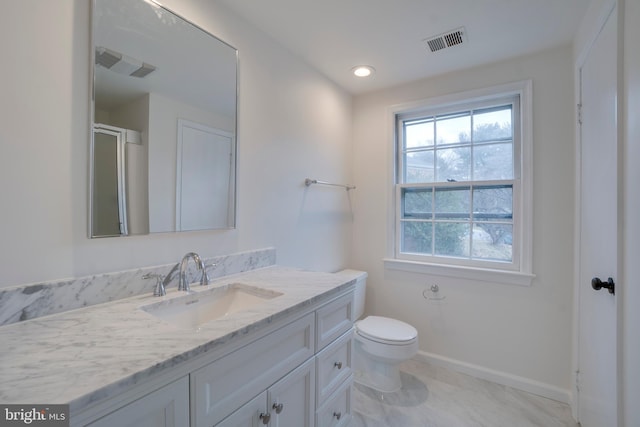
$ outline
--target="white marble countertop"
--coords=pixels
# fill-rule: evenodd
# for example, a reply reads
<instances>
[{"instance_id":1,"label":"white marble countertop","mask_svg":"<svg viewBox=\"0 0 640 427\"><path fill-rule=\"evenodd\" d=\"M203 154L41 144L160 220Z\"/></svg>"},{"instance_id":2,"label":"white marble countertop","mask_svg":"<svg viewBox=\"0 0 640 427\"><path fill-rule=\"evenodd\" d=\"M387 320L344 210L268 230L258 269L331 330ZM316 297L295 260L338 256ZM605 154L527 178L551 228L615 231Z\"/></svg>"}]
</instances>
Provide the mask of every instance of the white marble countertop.
<instances>
[{"instance_id":1,"label":"white marble countertop","mask_svg":"<svg viewBox=\"0 0 640 427\"><path fill-rule=\"evenodd\" d=\"M165 297L155 297L149 294L47 316L0 327L0 399L1 403L69 404L71 413L82 409L92 403L118 394L130 387L196 356L254 332L288 315L331 297L355 283L349 276L327 273L308 272L276 266L218 278L209 287L240 283L268 289L282 294L255 307L202 325L198 331L187 331L164 322L140 309L144 305L185 295L172 285ZM203 287L193 285L192 289L197 292L204 291Z\"/></svg>"}]
</instances>

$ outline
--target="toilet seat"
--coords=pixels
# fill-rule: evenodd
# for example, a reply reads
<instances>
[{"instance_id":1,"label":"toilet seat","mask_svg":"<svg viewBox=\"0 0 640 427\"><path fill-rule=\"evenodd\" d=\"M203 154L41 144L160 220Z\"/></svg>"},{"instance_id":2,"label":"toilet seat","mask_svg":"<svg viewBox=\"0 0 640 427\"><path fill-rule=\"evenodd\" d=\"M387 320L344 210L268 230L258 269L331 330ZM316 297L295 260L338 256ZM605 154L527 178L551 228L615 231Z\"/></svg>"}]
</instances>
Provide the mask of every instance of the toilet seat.
<instances>
[{"instance_id":1,"label":"toilet seat","mask_svg":"<svg viewBox=\"0 0 640 427\"><path fill-rule=\"evenodd\" d=\"M416 341L417 337L417 330L412 326L404 322L394 319L378 316L369 316L355 324L357 334L366 339L383 344L396 345L409 345Z\"/></svg>"}]
</instances>

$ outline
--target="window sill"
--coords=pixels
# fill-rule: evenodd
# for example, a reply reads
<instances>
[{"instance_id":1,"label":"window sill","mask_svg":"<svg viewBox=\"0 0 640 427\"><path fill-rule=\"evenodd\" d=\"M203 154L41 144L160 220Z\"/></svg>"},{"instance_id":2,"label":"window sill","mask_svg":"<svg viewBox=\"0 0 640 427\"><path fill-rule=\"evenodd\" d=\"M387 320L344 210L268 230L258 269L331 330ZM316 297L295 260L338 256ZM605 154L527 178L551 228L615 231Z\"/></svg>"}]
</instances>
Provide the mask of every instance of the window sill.
<instances>
[{"instance_id":1,"label":"window sill","mask_svg":"<svg viewBox=\"0 0 640 427\"><path fill-rule=\"evenodd\" d=\"M390 258L383 259L385 269L396 270L442 276L480 281L494 283L524 286L530 286L536 274L502 270L439 264L432 264L414 261L402 260Z\"/></svg>"}]
</instances>

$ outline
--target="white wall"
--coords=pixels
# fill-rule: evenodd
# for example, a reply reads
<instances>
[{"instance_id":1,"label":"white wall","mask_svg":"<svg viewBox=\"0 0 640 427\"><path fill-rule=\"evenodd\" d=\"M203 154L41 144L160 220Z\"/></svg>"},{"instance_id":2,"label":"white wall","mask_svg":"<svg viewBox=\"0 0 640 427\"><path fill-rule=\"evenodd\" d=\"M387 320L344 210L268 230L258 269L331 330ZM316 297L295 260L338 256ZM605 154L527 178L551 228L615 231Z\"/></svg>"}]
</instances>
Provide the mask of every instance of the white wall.
<instances>
[{"instance_id":1,"label":"white wall","mask_svg":"<svg viewBox=\"0 0 640 427\"><path fill-rule=\"evenodd\" d=\"M567 46L499 63L453 73L357 97L354 102L354 177L358 190L354 197L355 210L353 267L369 271L367 312L394 317L409 322L419 330L420 350L440 359L512 378L561 399L567 399L570 386L573 264L574 118L571 48ZM387 254L387 230L392 177L392 120L388 106L469 90L487 87L526 79L533 79L533 160L534 174L533 272L537 276L530 287L496 284L384 270L382 260ZM421 293L433 284L439 285L445 300L438 302L425 300Z\"/></svg>"},{"instance_id":2,"label":"white wall","mask_svg":"<svg viewBox=\"0 0 640 427\"><path fill-rule=\"evenodd\" d=\"M352 224L349 200L345 192L303 187L303 180L308 175L327 180L350 181L351 97L329 81L227 10L208 0L165 0L164 4L238 48L240 53L240 88L238 142L238 227L235 231L215 232L197 232L92 240L87 238L89 105L90 2L86 0L55 2L24 0L11 2L0 15L0 37L3 52L2 93L0 100L0 195L2 202L0 229L0 287L175 262L187 251L198 251L203 257L271 246L277 247L278 264L322 270L334 270L344 266L348 258L349 236Z\"/></svg>"}]
</instances>

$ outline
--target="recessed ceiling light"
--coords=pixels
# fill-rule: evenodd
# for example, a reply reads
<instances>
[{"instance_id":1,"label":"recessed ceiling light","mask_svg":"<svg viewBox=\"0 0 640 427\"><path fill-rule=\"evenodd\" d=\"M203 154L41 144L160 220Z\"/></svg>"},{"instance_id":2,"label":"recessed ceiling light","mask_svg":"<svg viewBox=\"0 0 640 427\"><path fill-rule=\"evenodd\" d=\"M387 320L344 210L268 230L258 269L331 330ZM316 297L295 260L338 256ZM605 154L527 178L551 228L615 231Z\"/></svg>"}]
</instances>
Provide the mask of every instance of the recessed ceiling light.
<instances>
[{"instance_id":1,"label":"recessed ceiling light","mask_svg":"<svg viewBox=\"0 0 640 427\"><path fill-rule=\"evenodd\" d=\"M358 77L367 77L371 76L375 73L375 69L372 67L368 65L360 65L353 68L352 69L353 74Z\"/></svg>"}]
</instances>

